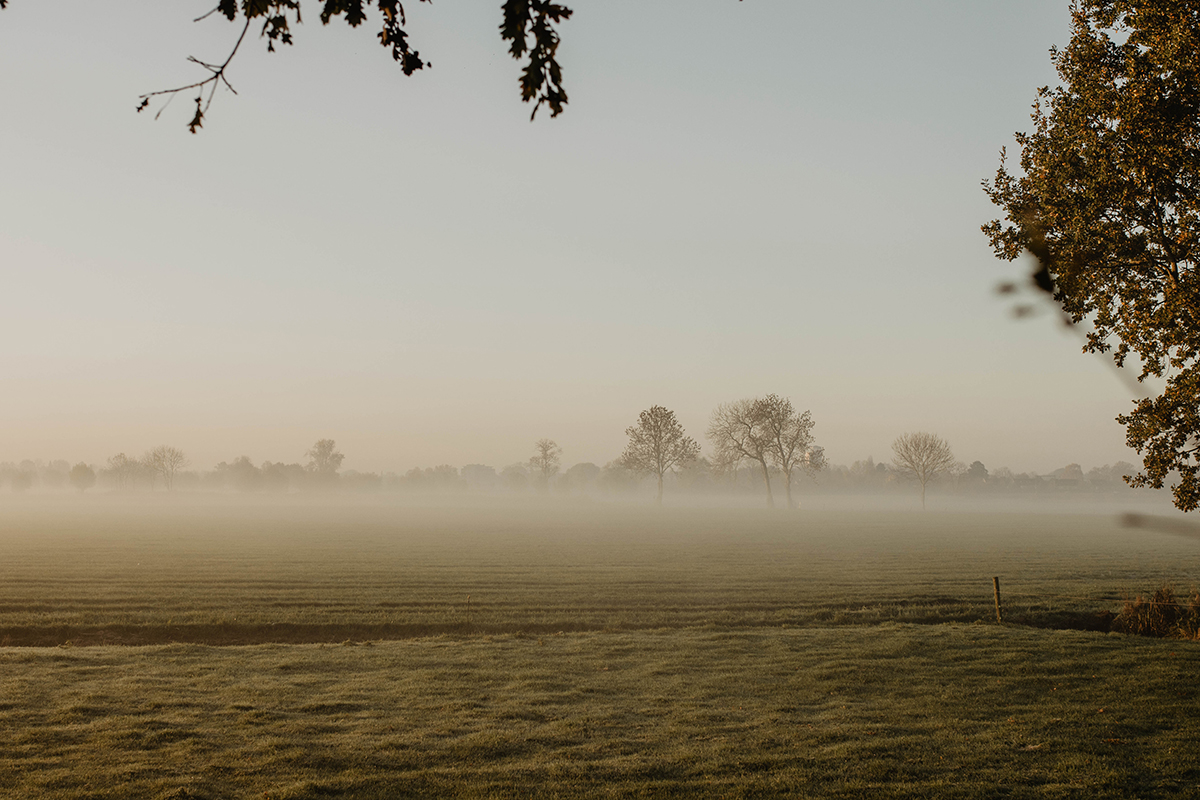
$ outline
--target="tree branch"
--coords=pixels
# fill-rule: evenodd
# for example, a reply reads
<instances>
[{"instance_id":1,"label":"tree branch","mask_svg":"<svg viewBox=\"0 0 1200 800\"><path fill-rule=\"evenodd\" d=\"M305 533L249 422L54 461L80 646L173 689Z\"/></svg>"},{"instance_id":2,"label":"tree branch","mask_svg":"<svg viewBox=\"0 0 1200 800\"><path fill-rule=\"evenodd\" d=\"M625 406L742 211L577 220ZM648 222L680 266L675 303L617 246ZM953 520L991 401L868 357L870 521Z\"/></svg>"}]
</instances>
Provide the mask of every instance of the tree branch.
<instances>
[{"instance_id":1,"label":"tree branch","mask_svg":"<svg viewBox=\"0 0 1200 800\"><path fill-rule=\"evenodd\" d=\"M218 86L223 82L234 94L238 94L226 77L226 69L238 51L250 26L251 18L247 17L240 35L226 60L219 66L206 63L190 55L188 60L210 71L210 76L204 80L174 89L151 92L138 96L141 101L136 110L140 112L148 106L152 97L167 95L171 96L155 115L156 120L177 93L188 91L194 88L199 90L195 99L196 107L194 115L188 126L191 133L195 134L202 125L204 117L210 107ZM203 97L204 87L211 84L211 88L206 103Z\"/></svg>"}]
</instances>

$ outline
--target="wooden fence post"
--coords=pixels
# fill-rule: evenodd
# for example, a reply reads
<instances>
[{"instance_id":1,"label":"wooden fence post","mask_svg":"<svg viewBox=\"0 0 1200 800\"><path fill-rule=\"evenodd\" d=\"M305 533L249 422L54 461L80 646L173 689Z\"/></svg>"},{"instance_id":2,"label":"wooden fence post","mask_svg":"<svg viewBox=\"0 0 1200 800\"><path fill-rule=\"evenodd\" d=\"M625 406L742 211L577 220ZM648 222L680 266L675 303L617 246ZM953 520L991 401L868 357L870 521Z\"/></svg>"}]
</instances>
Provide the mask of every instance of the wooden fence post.
<instances>
[{"instance_id":1,"label":"wooden fence post","mask_svg":"<svg viewBox=\"0 0 1200 800\"><path fill-rule=\"evenodd\" d=\"M996 616L998 624L1002 622L1000 585L998 577L993 577L993 583L995 606Z\"/></svg>"}]
</instances>

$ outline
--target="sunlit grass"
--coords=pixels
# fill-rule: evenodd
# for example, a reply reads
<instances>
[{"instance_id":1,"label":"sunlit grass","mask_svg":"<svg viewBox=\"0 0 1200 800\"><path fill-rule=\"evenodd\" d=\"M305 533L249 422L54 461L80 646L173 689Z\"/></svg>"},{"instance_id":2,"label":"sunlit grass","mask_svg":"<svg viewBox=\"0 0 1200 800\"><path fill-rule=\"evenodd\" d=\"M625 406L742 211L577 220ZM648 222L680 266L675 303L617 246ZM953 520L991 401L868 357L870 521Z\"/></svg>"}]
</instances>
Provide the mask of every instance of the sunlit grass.
<instances>
[{"instance_id":1,"label":"sunlit grass","mask_svg":"<svg viewBox=\"0 0 1200 800\"><path fill-rule=\"evenodd\" d=\"M1197 582L1196 542L1121 528L1110 518L1037 515L768 513L764 511L667 511L590 508L522 510L282 507L132 508L0 510L0 641L23 642L37 630L48 644L72 639L166 641L340 641L345 638L392 638L443 633L674 628L875 624L885 621L970 621L993 618L991 576L999 575L1011 618L1052 622L1062 615L1119 609L1124 596L1171 582L1183 588Z\"/></svg>"},{"instance_id":2,"label":"sunlit grass","mask_svg":"<svg viewBox=\"0 0 1200 800\"><path fill-rule=\"evenodd\" d=\"M0 724L7 740L0 750L0 779L14 796L381 797L404 796L663 796L705 792L722 796L991 796L1188 797L1200 786L1200 759L1193 745L1200 733L1194 677L1200 665L1200 651L1189 645L1119 636L974 625L913 626L889 623L878 627L734 632L674 631L421 639L356 646L270 645L236 648L178 645L135 648L8 649L0 651Z\"/></svg>"},{"instance_id":3,"label":"sunlit grass","mask_svg":"<svg viewBox=\"0 0 1200 800\"><path fill-rule=\"evenodd\" d=\"M0 637L41 636L50 647L0 647L0 785L13 797L640 797L702 795L726 797L1192 797L1198 790L1197 643L994 624L990 576L1001 575L1009 618L1044 624L1105 606L1117 610L1125 594L1169 581L1188 586L1198 561L1195 542L1122 529L1108 518L1041 515L837 514L564 508L482 510L218 505L204 509L93 504L65 510L15 506L0 511ZM223 647L167 641L295 641ZM78 644L124 640L164 642L140 648Z\"/></svg>"}]
</instances>

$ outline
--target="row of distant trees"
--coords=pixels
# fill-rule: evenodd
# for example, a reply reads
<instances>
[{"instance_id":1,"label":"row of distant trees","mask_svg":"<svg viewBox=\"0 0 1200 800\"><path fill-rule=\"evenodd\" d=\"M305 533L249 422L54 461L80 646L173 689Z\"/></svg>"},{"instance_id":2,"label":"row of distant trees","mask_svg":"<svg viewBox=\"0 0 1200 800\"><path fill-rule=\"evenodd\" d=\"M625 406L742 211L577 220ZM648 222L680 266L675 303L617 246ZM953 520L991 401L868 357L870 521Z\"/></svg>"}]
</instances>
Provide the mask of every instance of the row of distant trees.
<instances>
[{"instance_id":1,"label":"row of distant trees","mask_svg":"<svg viewBox=\"0 0 1200 800\"><path fill-rule=\"evenodd\" d=\"M122 452L108 459L105 475L110 477L115 488L119 490L127 490L144 480L152 489L159 481L168 490L173 489L177 476L191 463L183 451L166 445L161 445L148 452L140 458L131 458Z\"/></svg>"},{"instance_id":2,"label":"row of distant trees","mask_svg":"<svg viewBox=\"0 0 1200 800\"><path fill-rule=\"evenodd\" d=\"M776 493L782 490L789 508L794 507L798 490L830 493L908 491L917 486L924 507L928 486L938 483L953 491L988 492L1107 491L1123 488L1122 477L1136 470L1124 461L1085 473L1075 464L1048 476L1017 475L1004 468L990 472L979 460L968 465L955 459L948 442L925 432L903 434L894 441L892 462L859 461L850 466L831 465L813 435L814 422L809 411L798 411L790 400L773 394L721 404L711 415L706 433L712 457L703 457L700 444L686 433L672 410L662 406L648 407L626 431L627 445L619 457L602 466L587 461L562 470L562 448L550 438L536 440L530 458L499 469L481 464L416 468L402 474L341 471L344 457L332 439L320 439L308 450L306 463L255 462L243 455L206 472L187 471L190 461L184 451L164 444L135 459L119 452L100 467L65 462L0 464L0 479L18 492L39 483L50 489L72 486L82 492L97 484L107 490L125 491L154 488L251 492L290 492L336 488L343 491L440 492L485 491L584 493L589 492L630 493L652 483L659 504L667 488L689 494L760 492L768 505L774 506Z\"/></svg>"},{"instance_id":3,"label":"row of distant trees","mask_svg":"<svg viewBox=\"0 0 1200 800\"><path fill-rule=\"evenodd\" d=\"M162 487L169 491L179 486L190 489L203 488L232 488L244 490L275 489L286 491L317 485L331 485L337 482L339 469L344 458L332 439L321 439L308 452L307 465L264 462L261 467L254 465L248 457L242 456L230 463L222 462L208 473L189 472L190 460L183 450L163 444L138 457L130 457L123 452L110 457L104 465L98 467L81 462L71 466L68 461L0 463L0 482L9 484L14 491L23 491L38 485L51 489L62 489L70 486L82 492L99 484L108 490L125 491Z\"/></svg>"},{"instance_id":4,"label":"row of distant trees","mask_svg":"<svg viewBox=\"0 0 1200 800\"><path fill-rule=\"evenodd\" d=\"M244 455L206 471L183 470L173 478L175 491L286 493L335 488L339 491L408 494L534 492L557 494L632 495L657 489L655 475L634 473L616 460L601 465L589 462L561 465L547 472L525 460L502 467L479 464L414 468L404 473L341 471L331 476L310 470L306 464L265 461L257 465ZM1047 474L1016 473L1004 467L989 469L980 462L955 462L953 468L929 484L944 493L979 495L1087 493L1130 491L1121 478L1136 471L1136 466L1123 461L1086 470L1073 463ZM913 493L918 487L893 464L868 458L848 464L830 464L815 477L803 473L792 481L796 494L878 494ZM0 463L0 484L15 490L118 490L117 475L105 466L74 465L62 460L43 462ZM709 458L699 457L664 477L665 491L691 496L717 494L762 498L765 493L760 465L744 465L732 470L717 467ZM123 491L145 491L162 486L162 480L140 471L137 477L126 478ZM771 465L767 472L774 494L784 494L784 476Z\"/></svg>"}]
</instances>

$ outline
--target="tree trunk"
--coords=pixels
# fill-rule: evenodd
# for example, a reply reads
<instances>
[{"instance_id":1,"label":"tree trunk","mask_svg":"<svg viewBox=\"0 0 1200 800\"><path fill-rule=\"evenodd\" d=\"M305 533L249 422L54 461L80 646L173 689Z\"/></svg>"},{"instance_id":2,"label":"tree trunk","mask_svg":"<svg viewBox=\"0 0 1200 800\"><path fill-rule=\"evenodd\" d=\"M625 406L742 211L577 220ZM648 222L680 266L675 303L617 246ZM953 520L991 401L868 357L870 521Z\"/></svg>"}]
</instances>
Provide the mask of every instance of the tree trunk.
<instances>
[{"instance_id":1,"label":"tree trunk","mask_svg":"<svg viewBox=\"0 0 1200 800\"><path fill-rule=\"evenodd\" d=\"M656 500L658 505L661 506L662 504L663 492L663 486L664 482L662 473L659 473L657 483L657 495Z\"/></svg>"},{"instance_id":2,"label":"tree trunk","mask_svg":"<svg viewBox=\"0 0 1200 800\"><path fill-rule=\"evenodd\" d=\"M774 503L768 468L765 459L758 459L762 470L767 497L767 506L770 508L774 508Z\"/></svg>"},{"instance_id":3,"label":"tree trunk","mask_svg":"<svg viewBox=\"0 0 1200 800\"><path fill-rule=\"evenodd\" d=\"M787 508L790 510L794 508L791 483L792 477L790 470L784 472Z\"/></svg>"},{"instance_id":4,"label":"tree trunk","mask_svg":"<svg viewBox=\"0 0 1200 800\"><path fill-rule=\"evenodd\" d=\"M922 510L925 511L926 509L925 493L926 491L926 481L922 480L921 483L921 494Z\"/></svg>"}]
</instances>

